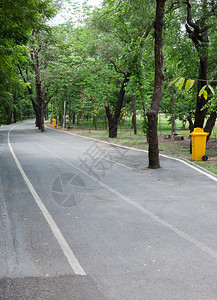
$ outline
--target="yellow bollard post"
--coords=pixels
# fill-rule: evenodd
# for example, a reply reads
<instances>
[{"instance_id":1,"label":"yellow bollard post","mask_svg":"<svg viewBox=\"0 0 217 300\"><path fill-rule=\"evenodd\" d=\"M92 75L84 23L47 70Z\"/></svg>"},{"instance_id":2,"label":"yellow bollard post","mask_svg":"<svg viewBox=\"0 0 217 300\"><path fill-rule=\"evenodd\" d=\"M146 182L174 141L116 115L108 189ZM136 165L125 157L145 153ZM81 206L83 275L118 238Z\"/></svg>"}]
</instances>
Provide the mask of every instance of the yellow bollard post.
<instances>
[{"instance_id":1,"label":"yellow bollard post","mask_svg":"<svg viewBox=\"0 0 217 300\"><path fill-rule=\"evenodd\" d=\"M192 140L192 160L197 161L202 161L202 157L205 155L206 147L206 141L207 135L210 133L204 132L205 131L201 128L195 128L193 132L191 133L190 133Z\"/></svg>"},{"instance_id":2,"label":"yellow bollard post","mask_svg":"<svg viewBox=\"0 0 217 300\"><path fill-rule=\"evenodd\" d=\"M57 127L56 126L56 119L52 119L53 124L53 128Z\"/></svg>"}]
</instances>

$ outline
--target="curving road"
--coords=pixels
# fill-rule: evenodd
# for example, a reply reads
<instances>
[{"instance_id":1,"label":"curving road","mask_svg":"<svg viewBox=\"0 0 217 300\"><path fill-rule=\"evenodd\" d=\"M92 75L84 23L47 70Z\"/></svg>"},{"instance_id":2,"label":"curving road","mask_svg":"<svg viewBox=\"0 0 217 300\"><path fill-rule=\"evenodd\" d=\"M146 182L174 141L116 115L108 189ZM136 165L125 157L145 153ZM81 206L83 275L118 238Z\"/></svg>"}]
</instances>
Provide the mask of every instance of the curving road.
<instances>
[{"instance_id":1,"label":"curving road","mask_svg":"<svg viewBox=\"0 0 217 300\"><path fill-rule=\"evenodd\" d=\"M71 299L125 299L167 299L217 299L217 286L216 282L217 270L217 177L181 160L161 157L161 168L157 170L147 170L147 153L121 147L71 134L49 129L42 133L35 129L33 120L13 125L0 127L0 299L50 299L54 300Z\"/></svg>"}]
</instances>

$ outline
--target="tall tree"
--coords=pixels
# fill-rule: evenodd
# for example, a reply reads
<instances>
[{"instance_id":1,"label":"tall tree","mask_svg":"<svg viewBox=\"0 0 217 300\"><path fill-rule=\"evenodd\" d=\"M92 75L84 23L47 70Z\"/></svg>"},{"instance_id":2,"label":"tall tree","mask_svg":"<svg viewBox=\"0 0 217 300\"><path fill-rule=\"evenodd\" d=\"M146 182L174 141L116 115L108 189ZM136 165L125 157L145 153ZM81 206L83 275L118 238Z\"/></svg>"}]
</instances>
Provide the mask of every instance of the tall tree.
<instances>
[{"instance_id":1,"label":"tall tree","mask_svg":"<svg viewBox=\"0 0 217 300\"><path fill-rule=\"evenodd\" d=\"M158 142L157 125L158 121L158 114L160 106L162 90L164 78L163 65L163 22L165 7L166 0L156 0L156 16L154 25L155 33L155 80L153 96L151 105L151 109L147 112L148 120L148 130L149 152L149 168L155 169L160 167L159 155Z\"/></svg>"},{"instance_id":2,"label":"tall tree","mask_svg":"<svg viewBox=\"0 0 217 300\"><path fill-rule=\"evenodd\" d=\"M49 18L52 14L53 10L51 7L52 0L1 0L0 5L0 46L0 72L4 72L4 75L6 75L5 68L10 76L9 70L13 69L12 74L14 70L14 66L17 62L13 61L13 58L19 56L13 54L18 54L19 47L27 44L32 30L38 26L40 18L40 16L45 15ZM23 49L20 49L19 55L21 57Z\"/></svg>"},{"instance_id":3,"label":"tall tree","mask_svg":"<svg viewBox=\"0 0 217 300\"><path fill-rule=\"evenodd\" d=\"M187 10L187 19L186 30L196 49L198 54L199 60L199 71L197 89L197 102L195 114L194 128L198 127L203 128L208 108L205 107L207 102L207 98L203 94L199 95L200 90L207 85L208 57L209 47L209 36L208 32L211 25L209 19L211 18L214 22L213 16L216 18L215 14L217 10L217 2L215 1L202 0L199 8L200 10L200 15L199 19L195 22L192 17L192 9L191 0L186 0ZM212 111L210 116L207 121L205 129L210 135L215 124L216 116L217 116L216 111ZM197 3L194 4L197 6Z\"/></svg>"},{"instance_id":4,"label":"tall tree","mask_svg":"<svg viewBox=\"0 0 217 300\"><path fill-rule=\"evenodd\" d=\"M17 69L17 65L23 63L23 61L27 59L26 55L27 51L27 45L32 36L32 32L37 32L46 26L40 20L47 20L54 16L57 7L61 0L18 0L14 1L10 0L2 0L0 4L0 78L1 93L3 88L7 86L7 81L12 81L16 79Z\"/></svg>"},{"instance_id":5,"label":"tall tree","mask_svg":"<svg viewBox=\"0 0 217 300\"><path fill-rule=\"evenodd\" d=\"M116 71L119 77L119 90L114 108L112 113L110 105L111 100L105 101L105 107L109 125L109 137L113 138L117 137L117 131L122 105L123 107L124 98L127 86L132 76L137 76L138 70L141 66L142 50L143 52L145 41L153 25L153 15L154 7L150 1L123 1L112 0L108 1L105 1L103 8L100 12L102 16L94 18L94 24L107 38L108 50L110 50L112 43L114 46L111 52L107 51L106 55L108 62Z\"/></svg>"}]
</instances>

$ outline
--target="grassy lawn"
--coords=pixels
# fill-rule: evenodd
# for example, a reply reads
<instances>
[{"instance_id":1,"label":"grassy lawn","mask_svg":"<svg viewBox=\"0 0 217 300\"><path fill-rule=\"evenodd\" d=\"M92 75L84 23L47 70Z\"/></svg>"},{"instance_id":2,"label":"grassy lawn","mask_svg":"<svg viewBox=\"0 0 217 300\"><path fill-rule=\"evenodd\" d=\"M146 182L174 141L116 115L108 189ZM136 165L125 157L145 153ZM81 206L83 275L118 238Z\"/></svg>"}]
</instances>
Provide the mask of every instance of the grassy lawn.
<instances>
[{"instance_id":1,"label":"grassy lawn","mask_svg":"<svg viewBox=\"0 0 217 300\"><path fill-rule=\"evenodd\" d=\"M118 130L118 138L112 139L108 137L108 130L103 129L104 123L98 121L97 130L93 127L93 122L90 123L90 127L88 121L84 122L83 130L81 125L74 125L74 127L71 131L74 133L81 135L108 141L112 143L123 145L140 149L148 150L148 144L144 135L141 129L142 127L142 121L139 117L137 120L137 135L134 135L129 118L126 125L126 121L120 124ZM172 138L166 140L165 135L171 133L171 126L168 121L164 114L161 114L159 118L158 135L159 133L159 149L160 153L176 157L184 158L192 161L192 156L189 151L190 147L189 129L182 129L182 125L180 121L176 121L176 133L184 136L184 140L175 140ZM207 145L206 154L209 158L208 161L193 162L200 166L217 175L217 123L212 135Z\"/></svg>"}]
</instances>

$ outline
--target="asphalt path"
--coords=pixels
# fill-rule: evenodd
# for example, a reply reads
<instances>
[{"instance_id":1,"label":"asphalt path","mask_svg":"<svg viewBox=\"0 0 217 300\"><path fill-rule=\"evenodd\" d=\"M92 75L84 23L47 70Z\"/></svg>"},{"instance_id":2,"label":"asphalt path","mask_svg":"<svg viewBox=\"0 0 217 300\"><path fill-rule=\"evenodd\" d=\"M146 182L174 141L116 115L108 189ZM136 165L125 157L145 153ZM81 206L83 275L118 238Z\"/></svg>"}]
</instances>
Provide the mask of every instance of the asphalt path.
<instances>
[{"instance_id":1,"label":"asphalt path","mask_svg":"<svg viewBox=\"0 0 217 300\"><path fill-rule=\"evenodd\" d=\"M90 300L103 299L217 299L217 177L198 168L194 165L178 159L161 156L161 168L156 170L147 169L148 160L146 151L134 150L47 128L43 134L35 128L33 120L0 128L0 207L1 211L0 222L0 299L86 299Z\"/></svg>"}]
</instances>

